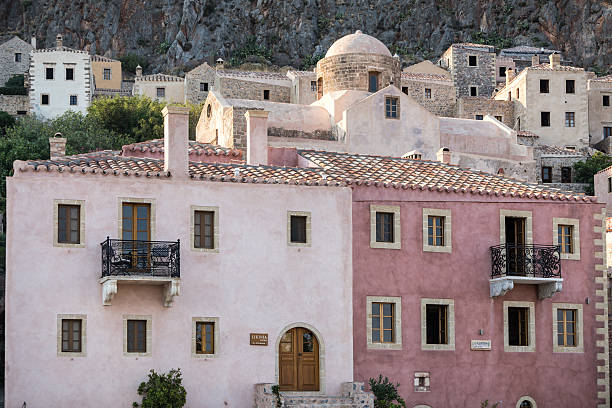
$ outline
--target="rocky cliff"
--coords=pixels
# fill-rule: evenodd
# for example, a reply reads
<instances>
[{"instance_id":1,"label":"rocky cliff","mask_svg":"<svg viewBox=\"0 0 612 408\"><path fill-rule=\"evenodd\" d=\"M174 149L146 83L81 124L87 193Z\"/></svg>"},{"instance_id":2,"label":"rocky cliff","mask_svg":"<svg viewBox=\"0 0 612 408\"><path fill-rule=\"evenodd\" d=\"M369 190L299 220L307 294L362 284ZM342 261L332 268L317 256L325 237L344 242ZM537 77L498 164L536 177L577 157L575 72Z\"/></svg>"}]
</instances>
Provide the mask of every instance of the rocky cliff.
<instances>
[{"instance_id":1,"label":"rocky cliff","mask_svg":"<svg viewBox=\"0 0 612 408\"><path fill-rule=\"evenodd\" d=\"M116 58L129 53L145 56L150 62L150 71L184 71L203 61L221 57L236 63L251 59L256 55L277 65L290 65L301 68L312 64L339 37L359 29L380 39L394 52L400 54L405 63L438 56L453 42L466 41L487 42L499 47L518 45L551 46L561 50L578 65L609 72L612 61L612 0L363 0L359 1L339 0L93 0L0 0L0 36L19 35L26 39L35 34L38 40L38 47L53 46L56 33L63 33L65 45Z\"/></svg>"}]
</instances>

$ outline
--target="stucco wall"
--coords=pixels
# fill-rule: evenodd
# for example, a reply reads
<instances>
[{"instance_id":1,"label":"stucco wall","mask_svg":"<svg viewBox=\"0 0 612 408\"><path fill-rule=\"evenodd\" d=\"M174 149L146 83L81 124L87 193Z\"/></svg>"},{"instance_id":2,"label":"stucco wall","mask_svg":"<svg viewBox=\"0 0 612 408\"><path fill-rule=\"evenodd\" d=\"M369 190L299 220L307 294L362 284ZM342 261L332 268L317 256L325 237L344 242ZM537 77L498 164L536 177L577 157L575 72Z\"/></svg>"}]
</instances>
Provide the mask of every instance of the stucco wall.
<instances>
[{"instance_id":1,"label":"stucco wall","mask_svg":"<svg viewBox=\"0 0 612 408\"><path fill-rule=\"evenodd\" d=\"M291 79L292 83L290 91L290 103L309 105L317 100L316 72L310 72L309 73L301 72L296 73L289 71L287 75Z\"/></svg>"},{"instance_id":2,"label":"stucco wall","mask_svg":"<svg viewBox=\"0 0 612 408\"><path fill-rule=\"evenodd\" d=\"M535 399L538 407L592 407L598 404L597 355L605 349L596 347L595 327L599 327L594 315L602 310L596 308L596 275L601 281L604 271L595 272L595 265L602 262L594 253L602 249L594 246L594 227L601 228L601 221L593 218L602 206L514 199L492 196L429 192L407 192L371 187L357 187L353 193L353 254L360 254L354 258L354 331L355 381L364 381L382 374L401 384L399 391L410 407L419 404L435 407L477 407L487 398L491 403L503 401L503 407L514 407L521 396L528 395ZM552 245L553 217L579 218L580 222L581 261L562 260L563 290L550 299L538 300L536 285L517 285L505 295L495 299L489 298L489 282L491 270L491 255L489 247L500 243L500 209L533 211L533 243ZM372 350L366 348L366 296L401 296L402 347L398 350ZM454 299L455 351L421 350L421 298ZM503 301L527 301L535 303L535 352L504 352ZM584 310L584 353L553 353L553 332L552 303L580 303ZM370 248L370 204L401 206L401 250ZM423 230L422 208L451 209L452 237L452 253L424 252L422 242ZM430 373L430 392L415 392L414 381L416 371ZM470 340L491 340L491 351L471 351ZM571 379L559 373L572 373Z\"/></svg>"},{"instance_id":3,"label":"stucco wall","mask_svg":"<svg viewBox=\"0 0 612 408\"><path fill-rule=\"evenodd\" d=\"M603 126L612 127L612 80L605 81L601 80L588 80L588 109L590 142L594 144L603 140ZM607 95L611 101L610 102L609 106L603 106L603 95Z\"/></svg>"},{"instance_id":4,"label":"stucco wall","mask_svg":"<svg viewBox=\"0 0 612 408\"><path fill-rule=\"evenodd\" d=\"M95 88L100 89L121 90L122 84L122 67L120 61L110 60L92 60L91 65L91 70L95 80ZM104 69L110 69L110 80L104 80Z\"/></svg>"},{"instance_id":5,"label":"stucco wall","mask_svg":"<svg viewBox=\"0 0 612 408\"><path fill-rule=\"evenodd\" d=\"M105 407L124 407L139 399L135 390L151 368L161 371L181 367L189 407L252 407L255 383L276 383L275 343L287 325L302 322L314 327L322 335L326 394L339 395L341 381L352 381L351 215L350 190L342 188L302 187L148 179L118 176L56 174L39 176L30 172L8 182L7 289L5 406L62 406L68 400L72 406ZM101 263L100 244L107 236L116 237L118 233L118 196L155 199L156 230L152 238L159 240L181 240L181 294L170 309L163 306L161 286L120 285L111 306L102 306L100 278ZM53 199L85 199L85 248L59 248L52 245ZM219 253L194 252L189 249L190 205L219 206ZM87 314L87 357L57 357L57 314ZM125 357L122 352L122 315L152 315L152 355L148 357ZM191 358L192 316L219 317L218 356L211 359ZM312 215L312 245L308 247L287 246L287 210L310 211ZM249 333L269 333L268 347L249 345ZM32 235L40 238L34 246L31 240Z\"/></svg>"},{"instance_id":6,"label":"stucco wall","mask_svg":"<svg viewBox=\"0 0 612 408\"><path fill-rule=\"evenodd\" d=\"M185 99L185 81L163 81L143 80L137 78L134 85L133 92L134 95L139 95L146 96L150 98L170 103L183 103ZM165 88L165 98L157 97L157 88Z\"/></svg>"}]
</instances>

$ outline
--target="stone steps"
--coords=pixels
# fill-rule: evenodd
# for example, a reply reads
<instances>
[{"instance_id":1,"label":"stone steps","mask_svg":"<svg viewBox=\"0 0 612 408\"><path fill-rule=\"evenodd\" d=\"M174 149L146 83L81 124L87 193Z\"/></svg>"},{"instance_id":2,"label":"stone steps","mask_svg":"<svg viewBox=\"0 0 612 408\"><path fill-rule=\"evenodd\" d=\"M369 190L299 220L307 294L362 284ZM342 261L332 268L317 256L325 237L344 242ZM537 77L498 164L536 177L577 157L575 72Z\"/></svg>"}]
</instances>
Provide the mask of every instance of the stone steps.
<instances>
[{"instance_id":1,"label":"stone steps","mask_svg":"<svg viewBox=\"0 0 612 408\"><path fill-rule=\"evenodd\" d=\"M281 391L281 400L285 408L374 408L374 397L372 393L365 392L363 383L353 382L342 383L341 390L343 396L327 396L297 395L284 395ZM272 392L272 388L275 384L256 384L255 408L276 408L276 396Z\"/></svg>"}]
</instances>

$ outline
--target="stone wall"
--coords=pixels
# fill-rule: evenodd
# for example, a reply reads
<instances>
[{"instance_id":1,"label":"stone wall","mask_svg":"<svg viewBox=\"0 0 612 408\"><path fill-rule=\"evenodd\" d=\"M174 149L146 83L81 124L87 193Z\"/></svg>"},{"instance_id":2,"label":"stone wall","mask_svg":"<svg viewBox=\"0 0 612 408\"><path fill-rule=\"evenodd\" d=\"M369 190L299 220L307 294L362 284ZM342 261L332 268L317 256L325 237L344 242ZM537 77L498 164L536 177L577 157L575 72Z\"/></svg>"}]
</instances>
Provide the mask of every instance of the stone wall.
<instances>
[{"instance_id":1,"label":"stone wall","mask_svg":"<svg viewBox=\"0 0 612 408\"><path fill-rule=\"evenodd\" d=\"M15 36L14 38L0 45L0 87L4 85L8 79L15 75L24 74L29 70L30 60L30 52L33 48L30 44L25 42ZM15 53L21 53L21 61L17 62L15 60Z\"/></svg>"},{"instance_id":2,"label":"stone wall","mask_svg":"<svg viewBox=\"0 0 612 408\"><path fill-rule=\"evenodd\" d=\"M8 113L13 116L24 115L29 112L29 95L0 95L0 111L4 111Z\"/></svg>"},{"instance_id":3,"label":"stone wall","mask_svg":"<svg viewBox=\"0 0 612 408\"><path fill-rule=\"evenodd\" d=\"M365 391L364 383L356 382L346 382L341 385L342 396L326 396L322 395L314 396L286 395L282 392L280 392L281 403L283 407L288 407L329 408L333 407L352 408L374 408L374 394ZM255 408L275 408L277 399L276 395L272 391L273 384L255 384ZM300 394L297 392L291 394Z\"/></svg>"},{"instance_id":4,"label":"stone wall","mask_svg":"<svg viewBox=\"0 0 612 408\"><path fill-rule=\"evenodd\" d=\"M276 137L293 138L300 138L320 140L332 140L336 141L338 140L332 131L318 130L311 132L307 132L300 130L292 130L275 127L268 127L268 136Z\"/></svg>"},{"instance_id":5,"label":"stone wall","mask_svg":"<svg viewBox=\"0 0 612 408\"><path fill-rule=\"evenodd\" d=\"M401 78L400 63L398 59L389 56L372 54L354 54L336 55L321 59L317 64L317 80L322 79L323 85L322 93L324 95L330 92L341 90L357 90L368 91L368 74L372 71L380 72L378 89L381 89L392 83L396 85L401 83Z\"/></svg>"},{"instance_id":6,"label":"stone wall","mask_svg":"<svg viewBox=\"0 0 612 408\"><path fill-rule=\"evenodd\" d=\"M215 84L215 89L219 91L223 97L237 99L264 100L264 90L269 90L269 97L268 101L273 102L290 102L290 89L291 83L288 78L285 85L259 82L227 77L217 77Z\"/></svg>"},{"instance_id":7,"label":"stone wall","mask_svg":"<svg viewBox=\"0 0 612 408\"><path fill-rule=\"evenodd\" d=\"M465 47L453 46L452 53L452 60L451 73L456 89L457 97L470 96L470 86L478 86L478 96L487 97L491 97L495 89L496 67L496 56L494 52L485 52L478 47L471 48ZM477 66L469 66L469 55L477 55Z\"/></svg>"},{"instance_id":8,"label":"stone wall","mask_svg":"<svg viewBox=\"0 0 612 408\"><path fill-rule=\"evenodd\" d=\"M185 77L185 100L191 103L198 104L206 100L209 91L213 90L215 79L215 70L206 63L187 73ZM204 83L208 84L208 91L201 90L201 83Z\"/></svg>"},{"instance_id":9,"label":"stone wall","mask_svg":"<svg viewBox=\"0 0 612 408\"><path fill-rule=\"evenodd\" d=\"M481 115L483 116L490 115L494 117L502 116L500 121L510 128L514 128L515 123L514 116L514 105L512 101L490 99L478 97L461 97L457 99L456 111L455 116L459 118L468 119L476 119L476 115Z\"/></svg>"},{"instance_id":10,"label":"stone wall","mask_svg":"<svg viewBox=\"0 0 612 408\"><path fill-rule=\"evenodd\" d=\"M575 174L573 166L576 162L586 161L586 157L576 156L546 155L539 155L538 152L537 147L534 151L534 155L538 164L538 174L536 174L538 183L542 183L542 176L541 171L542 167L552 167L552 183L558 183L562 186L570 183L561 183L562 168L567 167L571 168L571 180L573 184L575 181ZM564 189L567 187L558 187Z\"/></svg>"},{"instance_id":11,"label":"stone wall","mask_svg":"<svg viewBox=\"0 0 612 408\"><path fill-rule=\"evenodd\" d=\"M452 81L418 80L402 77L401 84L402 93L403 92L410 96L429 111L435 115L449 117L454 115L455 107L455 89ZM425 89L430 89L431 93L429 99L426 95Z\"/></svg>"}]
</instances>

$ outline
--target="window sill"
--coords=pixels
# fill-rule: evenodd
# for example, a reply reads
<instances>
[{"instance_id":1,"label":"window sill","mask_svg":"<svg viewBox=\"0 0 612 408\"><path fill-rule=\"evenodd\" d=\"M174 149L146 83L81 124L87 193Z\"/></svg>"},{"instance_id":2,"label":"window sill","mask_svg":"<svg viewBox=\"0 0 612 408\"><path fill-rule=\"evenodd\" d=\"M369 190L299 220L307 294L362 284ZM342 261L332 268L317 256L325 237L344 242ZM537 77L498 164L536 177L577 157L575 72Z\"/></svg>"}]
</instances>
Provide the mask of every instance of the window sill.
<instances>
[{"instance_id":1,"label":"window sill","mask_svg":"<svg viewBox=\"0 0 612 408\"><path fill-rule=\"evenodd\" d=\"M423 248L423 252L446 253L452 253L452 246L438 246L424 245Z\"/></svg>"},{"instance_id":2,"label":"window sill","mask_svg":"<svg viewBox=\"0 0 612 408\"><path fill-rule=\"evenodd\" d=\"M422 344L421 346L421 350L424 351L455 351L455 345L453 344Z\"/></svg>"},{"instance_id":3,"label":"window sill","mask_svg":"<svg viewBox=\"0 0 612 408\"><path fill-rule=\"evenodd\" d=\"M535 352L535 346L516 346L504 345L504 352Z\"/></svg>"},{"instance_id":4,"label":"window sill","mask_svg":"<svg viewBox=\"0 0 612 408\"><path fill-rule=\"evenodd\" d=\"M402 350L402 344L400 343L370 343L370 341L367 345L367 349L370 350Z\"/></svg>"},{"instance_id":5,"label":"window sill","mask_svg":"<svg viewBox=\"0 0 612 408\"><path fill-rule=\"evenodd\" d=\"M393 243L378 242L374 241L375 242L370 242L370 247L374 249L394 249L398 250L401 249L401 243L397 242L397 243L393 242Z\"/></svg>"}]
</instances>

